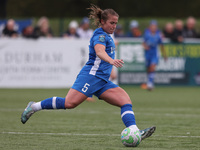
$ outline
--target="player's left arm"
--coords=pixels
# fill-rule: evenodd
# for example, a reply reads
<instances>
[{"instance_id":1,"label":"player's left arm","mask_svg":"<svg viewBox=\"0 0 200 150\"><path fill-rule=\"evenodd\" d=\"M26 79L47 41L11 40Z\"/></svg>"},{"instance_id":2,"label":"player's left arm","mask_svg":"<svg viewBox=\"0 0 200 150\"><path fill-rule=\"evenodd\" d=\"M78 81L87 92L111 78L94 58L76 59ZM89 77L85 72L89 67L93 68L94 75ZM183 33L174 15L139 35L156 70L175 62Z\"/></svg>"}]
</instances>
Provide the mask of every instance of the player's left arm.
<instances>
[{"instance_id":1,"label":"player's left arm","mask_svg":"<svg viewBox=\"0 0 200 150\"><path fill-rule=\"evenodd\" d=\"M105 50L106 48L104 45L100 44L96 44L94 47L96 54L99 58L111 64L112 65L113 65L118 68L123 66L123 62L124 63L122 59L113 59L107 54Z\"/></svg>"}]
</instances>

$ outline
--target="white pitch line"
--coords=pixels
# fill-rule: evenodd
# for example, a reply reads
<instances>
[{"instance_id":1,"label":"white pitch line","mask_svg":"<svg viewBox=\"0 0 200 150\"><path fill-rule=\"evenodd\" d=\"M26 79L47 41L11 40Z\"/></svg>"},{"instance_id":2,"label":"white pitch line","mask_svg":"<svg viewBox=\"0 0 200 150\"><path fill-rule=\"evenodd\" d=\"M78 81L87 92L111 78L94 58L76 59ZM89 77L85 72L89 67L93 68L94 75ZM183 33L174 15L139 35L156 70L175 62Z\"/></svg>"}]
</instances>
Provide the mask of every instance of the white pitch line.
<instances>
[{"instance_id":1,"label":"white pitch line","mask_svg":"<svg viewBox=\"0 0 200 150\"><path fill-rule=\"evenodd\" d=\"M65 135L76 136L118 136L121 134L86 134L82 133L84 134L76 133L36 133L30 132L32 133L22 132L1 132L1 134L9 134L24 135L60 135L67 136Z\"/></svg>"},{"instance_id":2,"label":"white pitch line","mask_svg":"<svg viewBox=\"0 0 200 150\"><path fill-rule=\"evenodd\" d=\"M29 132L31 133L25 132L0 132L2 134L7 134L22 135L56 135L69 136L67 135L74 136L120 136L120 134L86 134L82 133L84 134L78 133L37 133ZM161 137L176 138L200 138L200 136L174 136L158 135L154 135L152 136Z\"/></svg>"},{"instance_id":3,"label":"white pitch line","mask_svg":"<svg viewBox=\"0 0 200 150\"><path fill-rule=\"evenodd\" d=\"M142 112L138 111L135 113L136 115L139 114L153 116L161 116L172 117L176 116L183 117L199 117L199 114L188 114L172 113L154 113ZM84 114L82 113L89 114L103 114L103 110L101 111L97 111L93 110L85 112L86 111L77 110L79 111L75 110L71 110L73 111L67 111L67 113L73 113L73 114L75 113L80 114L78 113ZM19 112L23 112L24 109L21 109L17 108L19 109L14 108L16 109L0 108L0 113L1 111L4 112L11 112L15 111ZM120 112L116 111L115 111L110 114L116 115L120 115ZM47 110L49 111L44 110L43 112L56 111L54 110ZM64 111L62 110L55 110L58 111Z\"/></svg>"},{"instance_id":4,"label":"white pitch line","mask_svg":"<svg viewBox=\"0 0 200 150\"><path fill-rule=\"evenodd\" d=\"M176 138L176 137L189 138L200 138L200 136L169 136L167 137L172 137Z\"/></svg>"}]
</instances>

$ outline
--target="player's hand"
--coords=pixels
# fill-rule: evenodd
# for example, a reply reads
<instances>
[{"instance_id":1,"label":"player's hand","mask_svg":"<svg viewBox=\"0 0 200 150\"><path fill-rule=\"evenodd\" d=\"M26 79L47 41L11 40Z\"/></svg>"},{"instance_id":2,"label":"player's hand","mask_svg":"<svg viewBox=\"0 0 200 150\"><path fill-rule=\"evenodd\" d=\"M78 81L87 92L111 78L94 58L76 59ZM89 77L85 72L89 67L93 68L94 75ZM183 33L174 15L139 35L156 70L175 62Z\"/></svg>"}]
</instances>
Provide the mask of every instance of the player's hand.
<instances>
[{"instance_id":1,"label":"player's hand","mask_svg":"<svg viewBox=\"0 0 200 150\"><path fill-rule=\"evenodd\" d=\"M113 65L118 68L124 67L123 66L124 63L122 59L114 59L111 63L111 65Z\"/></svg>"},{"instance_id":2,"label":"player's hand","mask_svg":"<svg viewBox=\"0 0 200 150\"><path fill-rule=\"evenodd\" d=\"M145 50L149 50L151 48L145 43L143 43L143 46Z\"/></svg>"}]
</instances>

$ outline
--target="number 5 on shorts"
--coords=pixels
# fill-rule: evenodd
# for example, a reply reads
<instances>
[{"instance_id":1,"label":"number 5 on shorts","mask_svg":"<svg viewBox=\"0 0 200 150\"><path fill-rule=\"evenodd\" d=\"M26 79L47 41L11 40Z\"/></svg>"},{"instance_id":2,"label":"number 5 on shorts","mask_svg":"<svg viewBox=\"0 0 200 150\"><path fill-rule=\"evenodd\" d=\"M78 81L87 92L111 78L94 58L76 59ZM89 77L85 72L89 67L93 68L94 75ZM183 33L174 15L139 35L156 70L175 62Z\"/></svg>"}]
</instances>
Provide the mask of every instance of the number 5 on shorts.
<instances>
[{"instance_id":1,"label":"number 5 on shorts","mask_svg":"<svg viewBox=\"0 0 200 150\"><path fill-rule=\"evenodd\" d=\"M83 86L82 90L84 93L88 90L88 86L90 86L90 84L86 83L85 82L84 88Z\"/></svg>"}]
</instances>

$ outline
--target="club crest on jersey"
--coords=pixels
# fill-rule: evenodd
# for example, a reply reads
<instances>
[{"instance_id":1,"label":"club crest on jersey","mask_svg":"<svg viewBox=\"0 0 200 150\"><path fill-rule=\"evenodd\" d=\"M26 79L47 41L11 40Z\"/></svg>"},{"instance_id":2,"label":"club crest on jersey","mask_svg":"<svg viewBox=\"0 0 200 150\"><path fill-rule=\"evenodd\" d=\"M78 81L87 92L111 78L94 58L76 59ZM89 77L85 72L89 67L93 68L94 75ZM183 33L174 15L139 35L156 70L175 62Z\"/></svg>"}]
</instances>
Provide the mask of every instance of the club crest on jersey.
<instances>
[{"instance_id":1,"label":"club crest on jersey","mask_svg":"<svg viewBox=\"0 0 200 150\"><path fill-rule=\"evenodd\" d=\"M104 35L100 35L99 37L99 41L104 42L105 42L105 36Z\"/></svg>"}]
</instances>

